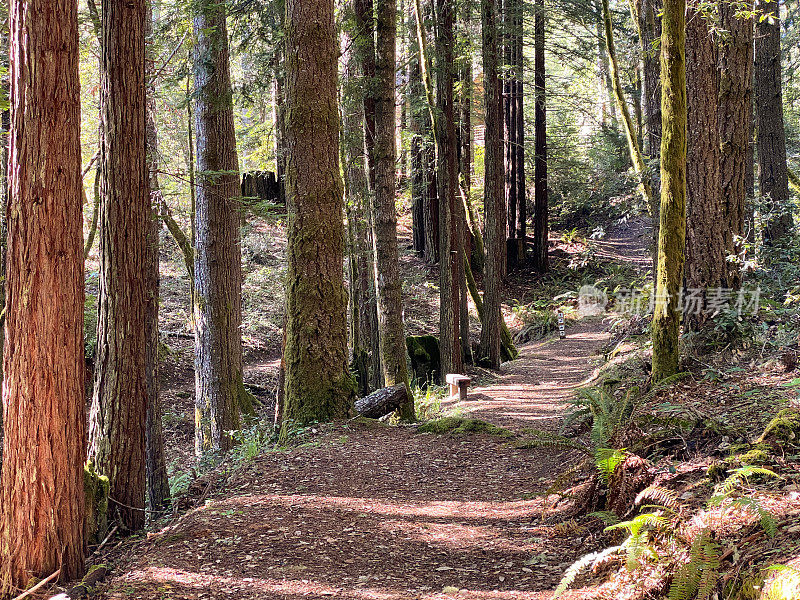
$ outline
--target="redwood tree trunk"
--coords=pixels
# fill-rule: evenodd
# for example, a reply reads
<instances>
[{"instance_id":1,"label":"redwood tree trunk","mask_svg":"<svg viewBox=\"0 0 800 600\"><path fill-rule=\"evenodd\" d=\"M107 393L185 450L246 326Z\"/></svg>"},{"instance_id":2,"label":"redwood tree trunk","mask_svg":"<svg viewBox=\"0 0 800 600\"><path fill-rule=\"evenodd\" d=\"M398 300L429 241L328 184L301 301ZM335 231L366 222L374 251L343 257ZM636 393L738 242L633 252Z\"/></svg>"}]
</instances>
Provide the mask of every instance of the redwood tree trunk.
<instances>
[{"instance_id":1,"label":"redwood tree trunk","mask_svg":"<svg viewBox=\"0 0 800 600\"><path fill-rule=\"evenodd\" d=\"M484 200L487 258L484 282L484 310L480 340L481 360L491 368L499 368L501 360L500 356L502 272L505 261L506 238L505 207L503 188L503 156L501 83L498 74L499 63L496 0L481 0L482 18L483 58L486 126L485 143L485 191Z\"/></svg>"},{"instance_id":2,"label":"redwood tree trunk","mask_svg":"<svg viewBox=\"0 0 800 600\"><path fill-rule=\"evenodd\" d=\"M720 4L720 26L729 33L720 42L720 89L718 113L721 148L720 165L726 255L738 255L741 251L741 241L745 234L745 215L748 195L747 174L753 165L753 153L751 145L753 138L753 107L752 103L753 81L753 18L744 19L736 16L743 9L752 10L752 0L748 0L744 8L739 0L723 0ZM741 276L737 268L729 266L728 284L733 287L741 286Z\"/></svg>"},{"instance_id":3,"label":"redwood tree trunk","mask_svg":"<svg viewBox=\"0 0 800 600\"><path fill-rule=\"evenodd\" d=\"M661 18L660 14L662 7L662 0L641 0L641 9L639 13L642 53L643 51L643 92L644 132L643 139L644 153L652 159L658 157L660 153L661 131L661 97L660 66L658 44L661 34Z\"/></svg>"},{"instance_id":4,"label":"redwood tree trunk","mask_svg":"<svg viewBox=\"0 0 800 600\"><path fill-rule=\"evenodd\" d=\"M725 235L726 223L724 218L720 172L720 139L718 123L719 73L717 66L717 41L704 15L690 7L686 28L687 132L688 145L687 160L687 224L684 287L688 293L705 297L707 289L727 286ZM689 309L684 316L684 326L697 330L706 323L707 314Z\"/></svg>"},{"instance_id":5,"label":"redwood tree trunk","mask_svg":"<svg viewBox=\"0 0 800 600\"><path fill-rule=\"evenodd\" d=\"M787 159L782 100L782 83L780 29L780 20L777 1L767 2L760 0L756 5L757 13L769 17L756 19L755 52L755 88L756 122L759 171L759 187L761 196L768 202L769 214L763 233L764 240L768 243L773 243L787 236L793 230L793 224L788 185Z\"/></svg>"},{"instance_id":6,"label":"redwood tree trunk","mask_svg":"<svg viewBox=\"0 0 800 600\"><path fill-rule=\"evenodd\" d=\"M460 373L463 369L463 359L461 350L460 305L461 298L460 283L463 276L463 263L461 255L463 247L456 204L458 180L457 145L454 104L454 35L455 7L452 0L437 0L437 50L439 58L437 82L437 92L441 124L438 156L439 190L440 270L440 345L442 382L447 373Z\"/></svg>"},{"instance_id":7,"label":"redwood tree trunk","mask_svg":"<svg viewBox=\"0 0 800 600\"><path fill-rule=\"evenodd\" d=\"M545 64L545 21L544 4L543 0L537 0L534 25L535 45L534 56L535 114L535 151L534 174L534 266L538 272L544 273L549 270L549 211L547 163L546 93L545 88L546 77Z\"/></svg>"},{"instance_id":8,"label":"redwood tree trunk","mask_svg":"<svg viewBox=\"0 0 800 600\"><path fill-rule=\"evenodd\" d=\"M397 238L396 195L396 145L395 140L396 118L396 55L397 8L395 0L381 0L378 5L377 16L376 75L374 84L376 91L376 136L374 148L375 166L375 189L373 211L373 236L375 276L377 295L381 356L386 387L401 384L408 386L408 377L402 303L402 283L399 270L399 254ZM409 390L407 401L400 409L401 419L414 420L413 397Z\"/></svg>"},{"instance_id":9,"label":"redwood tree trunk","mask_svg":"<svg viewBox=\"0 0 800 600\"><path fill-rule=\"evenodd\" d=\"M516 88L515 92L516 112L516 169L517 205L516 238L523 241L518 247L521 253L517 261L521 265L527 261L526 247L528 210L527 212L527 200L525 158L526 143L524 109L524 63L523 42L524 36L523 3L518 1L518 11L516 16L515 55Z\"/></svg>"},{"instance_id":10,"label":"redwood tree trunk","mask_svg":"<svg viewBox=\"0 0 800 600\"><path fill-rule=\"evenodd\" d=\"M195 285L195 450L198 455L211 451L227 451L234 442L228 432L239 429L239 414L246 396L243 385L241 336L242 284L240 238L241 209L239 201L240 191L234 124L225 5L212 0L205 0L198 7L194 19L194 29L197 40L194 69L196 93L195 112L195 129L197 137L197 171Z\"/></svg>"},{"instance_id":11,"label":"redwood tree trunk","mask_svg":"<svg viewBox=\"0 0 800 600\"><path fill-rule=\"evenodd\" d=\"M15 0L10 4L10 96L11 114L8 223L9 227L6 280L3 410L4 433L2 475L0 483L0 595L14 595L29 584L31 577L46 577L61 568L60 580L67 581L82 576L85 555L83 470L86 449L85 378L83 327L84 295L81 182L78 16L75 1Z\"/></svg>"},{"instance_id":12,"label":"redwood tree trunk","mask_svg":"<svg viewBox=\"0 0 800 600\"><path fill-rule=\"evenodd\" d=\"M102 26L101 113L103 125L101 143L102 174L99 222L100 288L98 303L97 355L90 421L90 457L99 473L108 476L110 483L109 517L116 519L129 531L141 529L145 523L145 491L146 487L145 432L148 402L147 341L147 246L152 224L146 154L145 31L146 1L141 0L124 3L104 0Z\"/></svg>"},{"instance_id":13,"label":"redwood tree trunk","mask_svg":"<svg viewBox=\"0 0 800 600\"><path fill-rule=\"evenodd\" d=\"M348 370L347 349L346 297L343 278L343 202L339 163L339 121L337 99L337 64L338 54L332 0L287 0L287 197L288 211L287 336L285 353L286 377L282 436L288 435L291 424L340 418L352 413L354 385Z\"/></svg>"}]
</instances>

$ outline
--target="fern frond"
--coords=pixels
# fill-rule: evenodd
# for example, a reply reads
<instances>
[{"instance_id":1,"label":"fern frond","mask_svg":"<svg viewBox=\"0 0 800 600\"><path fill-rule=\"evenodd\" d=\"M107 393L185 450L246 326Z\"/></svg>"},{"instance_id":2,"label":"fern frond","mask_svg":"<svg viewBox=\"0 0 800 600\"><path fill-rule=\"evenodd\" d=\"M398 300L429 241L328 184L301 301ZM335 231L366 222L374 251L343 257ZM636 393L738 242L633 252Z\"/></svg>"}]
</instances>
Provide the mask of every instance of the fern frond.
<instances>
[{"instance_id":1,"label":"fern frond","mask_svg":"<svg viewBox=\"0 0 800 600\"><path fill-rule=\"evenodd\" d=\"M625 449L598 448L595 452L595 461L599 472L604 481L608 483L618 465L625 461L628 455Z\"/></svg>"},{"instance_id":2,"label":"fern frond","mask_svg":"<svg viewBox=\"0 0 800 600\"><path fill-rule=\"evenodd\" d=\"M749 497L741 497L732 501L732 505L742 508L758 515L761 527L770 539L775 536L777 532L777 522L771 512L761 505L756 499Z\"/></svg>"},{"instance_id":3,"label":"fern frond","mask_svg":"<svg viewBox=\"0 0 800 600\"><path fill-rule=\"evenodd\" d=\"M640 505L643 500L649 500L671 510L672 512L677 513L680 511L681 503L675 491L658 486L650 486L639 493L635 500L635 505Z\"/></svg>"},{"instance_id":4,"label":"fern frond","mask_svg":"<svg viewBox=\"0 0 800 600\"><path fill-rule=\"evenodd\" d=\"M588 514L588 516L597 518L601 520L608 526L615 525L620 523L620 518L614 513L610 511L596 511Z\"/></svg>"},{"instance_id":5,"label":"fern frond","mask_svg":"<svg viewBox=\"0 0 800 600\"><path fill-rule=\"evenodd\" d=\"M554 600L562 595L572 584L581 571L601 560L617 552L621 551L622 546L613 546L600 551L591 553L584 556L579 559L568 568L554 593Z\"/></svg>"}]
</instances>

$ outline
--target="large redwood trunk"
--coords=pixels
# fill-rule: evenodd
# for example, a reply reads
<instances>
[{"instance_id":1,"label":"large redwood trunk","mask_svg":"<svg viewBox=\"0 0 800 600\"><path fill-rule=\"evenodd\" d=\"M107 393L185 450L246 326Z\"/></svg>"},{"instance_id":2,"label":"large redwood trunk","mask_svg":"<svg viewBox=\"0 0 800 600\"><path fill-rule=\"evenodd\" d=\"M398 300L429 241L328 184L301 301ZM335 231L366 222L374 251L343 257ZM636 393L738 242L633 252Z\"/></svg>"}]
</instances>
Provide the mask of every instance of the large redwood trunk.
<instances>
[{"instance_id":1,"label":"large redwood trunk","mask_svg":"<svg viewBox=\"0 0 800 600\"><path fill-rule=\"evenodd\" d=\"M719 4L721 28L731 33L720 41L720 89L718 115L721 147L720 168L722 192L725 244L726 255L737 255L741 252L745 229L746 201L749 194L747 176L749 170L752 179L753 157L753 107L752 103L753 83L753 34L754 26L752 18L744 19L736 15L743 9L739 0L724 0ZM738 287L741 283L741 275L735 267L729 264L728 285ZM747 0L745 10L752 9L752 0Z\"/></svg>"},{"instance_id":2,"label":"large redwood trunk","mask_svg":"<svg viewBox=\"0 0 800 600\"><path fill-rule=\"evenodd\" d=\"M84 290L80 156L80 108L78 66L78 19L76 3L59 0L14 0L11 4L10 97L11 115L8 222L9 226L5 326L3 413L5 431L0 496L0 595L14 595L28 585L31 577L46 577L61 568L61 581L81 576L85 557L83 469L86 448L83 326Z\"/></svg>"},{"instance_id":3,"label":"large redwood trunk","mask_svg":"<svg viewBox=\"0 0 800 600\"><path fill-rule=\"evenodd\" d=\"M239 413L247 397L243 386L241 333L242 285L240 235L241 214L239 177L234 126L225 5L212 0L203 0L198 8L193 22L198 44L195 53L195 86L198 94L195 109L195 127L197 135L197 172L195 286L195 376L196 380L195 449L198 455L211 451L226 451L234 444L229 432L239 429Z\"/></svg>"},{"instance_id":4,"label":"large redwood trunk","mask_svg":"<svg viewBox=\"0 0 800 600\"><path fill-rule=\"evenodd\" d=\"M688 112L687 131L687 224L684 287L688 293L705 297L708 289L727 286L727 279L724 231L726 227L723 211L720 171L720 138L718 126L719 73L717 66L717 41L703 14L691 6L687 15L686 46L687 108ZM684 316L684 326L697 331L706 323L707 315L695 310L687 310Z\"/></svg>"},{"instance_id":5,"label":"large redwood trunk","mask_svg":"<svg viewBox=\"0 0 800 600\"><path fill-rule=\"evenodd\" d=\"M90 421L90 457L99 472L110 479L110 518L119 520L126 529L133 531L143 528L145 521L145 427L148 402L147 375L146 300L145 295L148 236L152 225L146 155L145 48L145 0L122 3L104 0L102 28L101 113L103 124L101 143L102 174L99 225L100 247L100 291L98 303L97 358Z\"/></svg>"}]
</instances>

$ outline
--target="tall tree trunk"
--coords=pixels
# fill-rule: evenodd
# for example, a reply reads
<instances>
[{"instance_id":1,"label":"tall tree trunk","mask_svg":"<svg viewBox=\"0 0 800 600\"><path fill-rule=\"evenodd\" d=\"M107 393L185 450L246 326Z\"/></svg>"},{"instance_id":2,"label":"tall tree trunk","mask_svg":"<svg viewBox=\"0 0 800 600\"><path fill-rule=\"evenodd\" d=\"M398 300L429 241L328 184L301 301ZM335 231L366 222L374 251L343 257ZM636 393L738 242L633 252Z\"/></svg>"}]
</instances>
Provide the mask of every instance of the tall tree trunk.
<instances>
[{"instance_id":1,"label":"tall tree trunk","mask_svg":"<svg viewBox=\"0 0 800 600\"><path fill-rule=\"evenodd\" d=\"M375 180L373 237L375 274L378 308L381 355L386 386L409 385L408 378L402 304L402 284L399 268L399 254L397 238L396 195L396 54L397 8L395 0L380 0L377 13L376 76L375 80L376 96ZM402 420L414 420L413 396L408 389L408 400L400 410Z\"/></svg>"},{"instance_id":2,"label":"tall tree trunk","mask_svg":"<svg viewBox=\"0 0 800 600\"><path fill-rule=\"evenodd\" d=\"M484 281L484 315L481 332L481 360L491 368L499 368L500 362L502 272L505 261L505 206L503 190L502 99L498 67L499 62L496 0L481 0L482 19L483 61L485 96L485 119L486 123L485 146L485 192L484 201L487 254L486 271Z\"/></svg>"},{"instance_id":3,"label":"tall tree trunk","mask_svg":"<svg viewBox=\"0 0 800 600\"><path fill-rule=\"evenodd\" d=\"M516 89L515 93L516 109L516 136L517 140L516 151L516 169L517 205L516 238L523 241L519 244L520 255L517 262L521 265L526 262L527 217L527 197L525 169L525 153L526 143L524 109L524 24L523 3L518 1L518 9L517 13L515 42L516 46L515 57Z\"/></svg>"},{"instance_id":4,"label":"tall tree trunk","mask_svg":"<svg viewBox=\"0 0 800 600\"><path fill-rule=\"evenodd\" d=\"M170 504L170 493L164 448L162 417L162 408L159 385L159 282L159 225L158 216L163 198L158 177L158 136L155 118L155 103L154 88L155 82L151 80L148 85L146 104L146 136L151 216L148 232L146 262L146 322L145 326L146 344L146 379L148 402L146 429L146 470L149 509L155 514ZM150 38L153 30L152 3L147 1L145 21L146 38ZM147 45L147 78L153 77L154 56L151 43Z\"/></svg>"},{"instance_id":5,"label":"tall tree trunk","mask_svg":"<svg viewBox=\"0 0 800 600\"><path fill-rule=\"evenodd\" d=\"M121 4L112 0L104 0L102 6L102 27L101 112L103 122L101 144L102 178L99 222L100 290L98 305L97 353L94 390L91 407L89 456L98 471L110 479L110 515L130 531L140 530L145 524L146 459L145 429L148 405L147 370L147 249L152 222L146 154L145 0L139 0Z\"/></svg>"},{"instance_id":6,"label":"tall tree trunk","mask_svg":"<svg viewBox=\"0 0 800 600\"><path fill-rule=\"evenodd\" d=\"M687 122L685 54L686 0L665 0L662 21L661 56L662 104L661 183L660 219L655 307L652 329L653 345L652 373L653 381L659 381L678 372L680 355L679 338L680 323L679 292L683 277L686 225L686 126Z\"/></svg>"},{"instance_id":7,"label":"tall tree trunk","mask_svg":"<svg viewBox=\"0 0 800 600\"><path fill-rule=\"evenodd\" d=\"M752 0L743 6L740 0L723 0L719 5L721 28L729 33L720 40L720 91L718 113L721 148L720 163L725 243L725 255L740 255L745 234L745 216L748 195L747 172L753 165L753 153L751 145L753 138L753 106L752 102L753 80L753 18L741 18L736 15L741 11L752 10ZM731 263L728 275L728 285L737 289L741 284L741 275L738 269Z\"/></svg>"},{"instance_id":8,"label":"tall tree trunk","mask_svg":"<svg viewBox=\"0 0 800 600\"><path fill-rule=\"evenodd\" d=\"M537 0L534 25L535 45L534 57L535 113L535 146L534 179L534 268L543 274L549 270L549 212L547 162L546 96L545 45L545 21L544 4L543 0Z\"/></svg>"},{"instance_id":9,"label":"tall tree trunk","mask_svg":"<svg viewBox=\"0 0 800 600\"><path fill-rule=\"evenodd\" d=\"M717 66L717 42L706 16L691 6L687 18L686 43L687 121L687 221L684 287L691 296L705 297L707 290L727 286L727 278L725 238L726 223L724 218L720 169L720 136L718 126L719 73ZM707 314L688 308L684 318L685 326L696 331L706 324Z\"/></svg>"},{"instance_id":10,"label":"tall tree trunk","mask_svg":"<svg viewBox=\"0 0 800 600\"><path fill-rule=\"evenodd\" d=\"M788 186L786 143L783 117L780 24L778 1L757 0L756 9L762 17L756 19L755 52L755 90L756 120L759 172L759 188L761 196L769 203L769 216L765 225L763 235L765 242L773 244L793 231L793 221Z\"/></svg>"},{"instance_id":11,"label":"tall tree trunk","mask_svg":"<svg viewBox=\"0 0 800 600\"><path fill-rule=\"evenodd\" d=\"M369 189L366 173L363 90L360 63L354 45L357 35L344 27L342 37L342 47L344 55L344 67L342 79L342 107L343 121L342 150L344 165L348 235L351 241L350 275L351 313L353 363L366 372L361 374L364 380L359 380L361 395L366 395L382 381L378 348L373 348L373 342L377 337L377 318L372 239L369 224ZM353 12L352 2L347 5L347 10Z\"/></svg>"},{"instance_id":12,"label":"tall tree trunk","mask_svg":"<svg viewBox=\"0 0 800 600\"><path fill-rule=\"evenodd\" d=\"M285 71L284 67L285 57L284 42L276 44L274 59L273 116L275 136L276 176L279 186L279 193L281 198L285 203L285 170L286 158L285 105ZM278 25L281 29L285 29L285 0L275 0L275 9L278 14Z\"/></svg>"},{"instance_id":13,"label":"tall tree trunk","mask_svg":"<svg viewBox=\"0 0 800 600\"><path fill-rule=\"evenodd\" d=\"M345 417L351 413L354 397L354 384L348 370L346 304L342 267L344 250L342 184L339 168L339 124L337 102L337 52L333 0L287 0L287 193L288 211L287 335L285 352L286 374L282 437L286 438L292 425Z\"/></svg>"},{"instance_id":14,"label":"tall tree trunk","mask_svg":"<svg viewBox=\"0 0 800 600\"><path fill-rule=\"evenodd\" d=\"M212 0L204 0L197 7L193 24L197 43L194 60L195 94L195 127L197 138L197 172L195 280L195 450L197 455L228 450L234 444L230 432L240 428L240 410L248 410L246 393L243 384L241 329L242 285L240 234L241 215L239 174L234 127L225 5Z\"/></svg>"},{"instance_id":15,"label":"tall tree trunk","mask_svg":"<svg viewBox=\"0 0 800 600\"><path fill-rule=\"evenodd\" d=\"M376 79L375 13L373 0L354 0L354 15L356 27L355 45L362 75L362 89L364 109L364 127L365 155L369 196L365 214L368 220L368 235L370 248L374 247L373 235L374 227L374 214L370 206L376 190L376 160L375 155L376 133L376 110L377 106ZM370 330L372 334L371 344L373 364L373 387L378 388L384 386L384 374L382 368L378 317L377 294L373 294L370 300L373 324ZM370 265L373 265L374 259L370 257ZM374 281L371 285L374 292Z\"/></svg>"},{"instance_id":16,"label":"tall tree trunk","mask_svg":"<svg viewBox=\"0 0 800 600\"><path fill-rule=\"evenodd\" d=\"M517 205L518 205L516 180L517 160L516 146L517 142L517 136L516 73L514 67L516 63L516 45L515 41L516 17L519 7L517 0L504 0L502 15L502 44L504 51L505 74L503 78L503 100L504 114L503 127L505 139L504 150L504 165L507 229L506 234L508 238L516 238ZM516 257L508 257L513 261Z\"/></svg>"},{"instance_id":17,"label":"tall tree trunk","mask_svg":"<svg viewBox=\"0 0 800 600\"><path fill-rule=\"evenodd\" d=\"M76 3L39 0L13 0L10 5L10 98L11 114L8 222L9 228L6 281L3 411L4 429L2 475L0 482L0 595L14 595L34 577L46 577L60 569L60 580L67 581L82 576L86 546L84 534L84 466L86 447L85 376L83 328L84 290L81 180L78 13Z\"/></svg>"},{"instance_id":18,"label":"tall tree trunk","mask_svg":"<svg viewBox=\"0 0 800 600\"><path fill-rule=\"evenodd\" d=\"M458 183L457 144L455 121L454 92L455 66L454 61L454 36L455 8L453 0L437 0L437 38L436 42L438 59L437 94L441 126L436 127L438 138L438 169L440 245L440 337L441 375L443 379L449 373L460 373L463 369L463 359L461 351L460 305L461 295L460 287L463 276L463 264L461 258L463 242L456 203Z\"/></svg>"}]
</instances>

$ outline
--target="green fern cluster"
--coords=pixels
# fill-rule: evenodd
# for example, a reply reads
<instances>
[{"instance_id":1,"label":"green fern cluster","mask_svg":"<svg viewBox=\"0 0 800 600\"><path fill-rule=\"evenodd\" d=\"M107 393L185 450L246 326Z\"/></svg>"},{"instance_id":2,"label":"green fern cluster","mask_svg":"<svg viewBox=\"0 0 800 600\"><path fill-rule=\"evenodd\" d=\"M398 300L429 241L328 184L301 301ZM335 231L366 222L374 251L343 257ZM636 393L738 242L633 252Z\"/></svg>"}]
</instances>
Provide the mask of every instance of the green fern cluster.
<instances>
[{"instance_id":1,"label":"green fern cluster","mask_svg":"<svg viewBox=\"0 0 800 600\"><path fill-rule=\"evenodd\" d=\"M731 505L748 511L758 516L762 528L769 537L774 537L777 532L777 523L773 515L754 498L747 496L733 497L752 477L757 476L772 478L780 478L777 474L769 469L748 465L734 470L727 478L715 487L714 494L708 502L709 506L721 506L727 502Z\"/></svg>"},{"instance_id":2,"label":"green fern cluster","mask_svg":"<svg viewBox=\"0 0 800 600\"><path fill-rule=\"evenodd\" d=\"M669 590L668 600L709 600L717 585L719 579L720 559L720 546L713 539L709 531L705 529L700 535L696 536L691 545L689 552L689 561L678 569Z\"/></svg>"}]
</instances>

